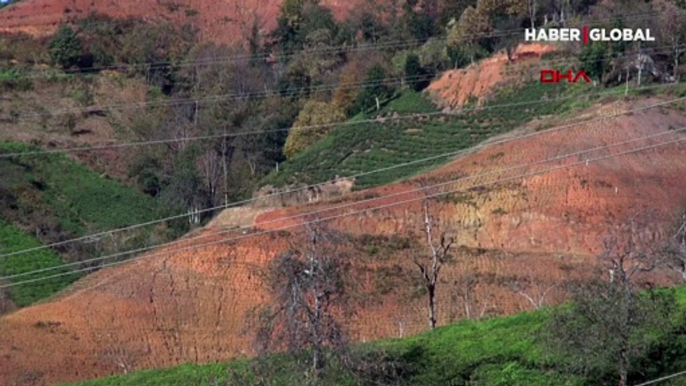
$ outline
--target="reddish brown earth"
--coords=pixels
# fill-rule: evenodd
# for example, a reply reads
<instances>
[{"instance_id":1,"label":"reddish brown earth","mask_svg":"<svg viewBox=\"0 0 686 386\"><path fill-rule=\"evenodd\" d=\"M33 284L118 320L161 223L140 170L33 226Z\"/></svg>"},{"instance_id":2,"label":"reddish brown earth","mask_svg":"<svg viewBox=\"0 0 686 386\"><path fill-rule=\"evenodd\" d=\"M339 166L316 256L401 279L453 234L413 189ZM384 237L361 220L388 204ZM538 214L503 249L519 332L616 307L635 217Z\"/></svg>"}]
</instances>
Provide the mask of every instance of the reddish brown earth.
<instances>
[{"instance_id":1,"label":"reddish brown earth","mask_svg":"<svg viewBox=\"0 0 686 386\"><path fill-rule=\"evenodd\" d=\"M25 32L34 35L44 35L51 34L59 23L82 18L94 12L115 17L139 17L150 21L167 20L180 24L190 23L200 28L202 39L226 43L235 43L247 37L256 19L263 32L268 32L274 27L282 0L177 0L143 1L77 0L23 0L15 4L7 7L0 12L0 31ZM363 1L357 0L324 0L323 4L330 7L338 17L342 17Z\"/></svg>"},{"instance_id":2,"label":"reddish brown earth","mask_svg":"<svg viewBox=\"0 0 686 386\"><path fill-rule=\"evenodd\" d=\"M595 260L603 236L646 207L655 210L659 220L645 236L649 239L668 233L674 217L686 204L686 144L682 143L553 171L546 169L654 144L657 139L645 140L545 164L530 165L511 171L512 166L548 159L556 156L686 126L683 102L679 110L655 109L502 144L496 144L459 159L431 173L403 182L323 203L273 211L259 215L255 221L256 229L276 229L296 222L280 220L282 216L340 207L320 215L325 217L421 197L418 193L401 194L427 182L450 181L459 176L491 173L475 179L450 185L446 189L467 189L481 183L484 187L434 202L432 209L458 236L457 263L446 266L442 274L445 281L438 288L439 324L465 317L467 304L456 296L456 284L466 276L480 278L473 292L472 314L508 314L532 308L526 300L501 284L510 276L526 276L545 289L586 271ZM290 232L278 232L192 250L152 257L103 270L88 277L52 301L19 310L0 319L0 385L28 379L51 382L80 380L122 372L122 365L130 370L215 361L252 353L247 336L242 335L245 312L268 297L254 271L289 246ZM389 273L371 269L359 281L377 286L390 285L393 293L371 292L357 318L349 323L358 341L412 334L425 330L427 325L424 298L410 296L415 288L405 280L394 281ZM341 218L331 223L334 228L355 234L402 235L421 232L421 211L419 201ZM359 254L356 261L371 268L389 267L405 273L413 272L403 251L393 253ZM615 104L588 111L589 116L604 115L652 102L645 100L625 104ZM400 194L341 209L353 200L394 193ZM542 173L493 184L497 180L535 172ZM647 279L667 284L666 272ZM546 301L558 302L563 294L553 291ZM670 133L659 140L686 138L683 134ZM204 235L223 228L221 223L205 230ZM205 242L239 235L210 236Z\"/></svg>"},{"instance_id":3,"label":"reddish brown earth","mask_svg":"<svg viewBox=\"0 0 686 386\"><path fill-rule=\"evenodd\" d=\"M533 43L519 45L514 54L512 63L508 63L506 53L501 53L487 59L482 60L463 69L447 71L437 80L430 85L427 90L437 105L452 109L456 109L466 104L470 98L476 98L480 104L488 98L498 85L506 82L510 83L516 79L516 75L524 70L530 63L538 63L542 55L555 51L555 46L550 44Z\"/></svg>"}]
</instances>

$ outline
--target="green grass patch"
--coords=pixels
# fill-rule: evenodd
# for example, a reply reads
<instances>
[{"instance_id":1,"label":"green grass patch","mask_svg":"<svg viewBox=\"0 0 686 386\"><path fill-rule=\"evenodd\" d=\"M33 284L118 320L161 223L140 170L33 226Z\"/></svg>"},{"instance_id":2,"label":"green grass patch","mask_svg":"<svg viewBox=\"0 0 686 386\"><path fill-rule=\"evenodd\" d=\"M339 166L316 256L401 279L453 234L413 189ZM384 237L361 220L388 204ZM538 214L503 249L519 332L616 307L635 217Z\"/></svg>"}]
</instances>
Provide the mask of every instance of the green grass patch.
<instances>
[{"instance_id":1,"label":"green grass patch","mask_svg":"<svg viewBox=\"0 0 686 386\"><path fill-rule=\"evenodd\" d=\"M33 280L48 275L64 275L34 283L15 286L8 289L11 300L19 307L27 306L39 300L50 296L70 284L80 276L76 274L70 274L68 269L62 268L46 273L29 275L10 280L8 284L17 281ZM0 276L5 277L57 266L63 263L62 259L54 252L48 249L42 249L25 254L0 258ZM0 255L38 247L42 246L41 242L36 238L26 234L19 229L4 221L0 220Z\"/></svg>"},{"instance_id":2,"label":"green grass patch","mask_svg":"<svg viewBox=\"0 0 686 386\"><path fill-rule=\"evenodd\" d=\"M46 210L58 221L62 229L77 235L123 227L161 217L167 211L160 202L117 181L107 178L61 154L13 157L0 160L0 178L3 182L2 189L6 195L12 195L16 202L10 204L26 214L34 210ZM0 143L0 154L26 152L37 150L22 143Z\"/></svg>"}]
</instances>

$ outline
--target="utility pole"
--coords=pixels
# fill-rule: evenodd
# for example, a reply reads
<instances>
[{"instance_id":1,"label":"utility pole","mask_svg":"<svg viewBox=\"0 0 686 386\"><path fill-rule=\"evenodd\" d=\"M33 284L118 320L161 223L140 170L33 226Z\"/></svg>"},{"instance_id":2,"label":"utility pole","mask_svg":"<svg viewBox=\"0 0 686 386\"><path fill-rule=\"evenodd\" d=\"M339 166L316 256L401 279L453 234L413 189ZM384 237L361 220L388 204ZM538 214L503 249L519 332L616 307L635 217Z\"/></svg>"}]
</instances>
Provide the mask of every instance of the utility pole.
<instances>
[{"instance_id":1,"label":"utility pole","mask_svg":"<svg viewBox=\"0 0 686 386\"><path fill-rule=\"evenodd\" d=\"M224 206L228 206L228 179L227 156L228 149L227 142L227 129L225 124L223 130L224 130L222 142L222 156L223 178L223 188L224 202Z\"/></svg>"}]
</instances>

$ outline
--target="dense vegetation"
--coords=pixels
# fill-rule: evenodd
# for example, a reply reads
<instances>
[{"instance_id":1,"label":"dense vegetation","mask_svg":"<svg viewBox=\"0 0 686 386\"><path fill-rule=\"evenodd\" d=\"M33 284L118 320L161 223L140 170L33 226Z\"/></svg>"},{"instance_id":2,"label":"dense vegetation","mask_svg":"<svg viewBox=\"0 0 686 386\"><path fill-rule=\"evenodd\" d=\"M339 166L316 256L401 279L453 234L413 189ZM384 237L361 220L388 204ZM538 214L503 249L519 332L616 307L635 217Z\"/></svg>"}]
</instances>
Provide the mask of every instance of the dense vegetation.
<instances>
[{"instance_id":1,"label":"dense vegetation","mask_svg":"<svg viewBox=\"0 0 686 386\"><path fill-rule=\"evenodd\" d=\"M371 361L381 359L387 370L402 366L405 370L396 373L396 385L552 385L589 385L614 384L606 377L612 370L603 368L600 374L586 375L569 372L565 364L567 359L549 355L540 339L550 317L550 309L483 321L464 321L412 337L385 341L362 345L354 348L358 355ZM303 375L298 371L291 357L279 355L267 358L265 366L271 370L273 375L265 384L249 373L254 369L250 360L241 359L227 364L185 365L168 369L143 371L126 375L79 383L83 386L148 385L221 385L226 384L257 385L261 384L278 385L303 384ZM678 309L673 315L671 328L659 332L659 338L648 348L631 373L630 381L636 383L681 371L686 365L686 340L683 334L686 323L683 312L686 308L686 293L682 287L676 290ZM338 371L319 383L325 385L355 385L355 381ZM683 379L677 378L662 385L683 385ZM380 376L373 384L390 384ZM669 297L671 291L665 291L661 295Z\"/></svg>"}]
</instances>

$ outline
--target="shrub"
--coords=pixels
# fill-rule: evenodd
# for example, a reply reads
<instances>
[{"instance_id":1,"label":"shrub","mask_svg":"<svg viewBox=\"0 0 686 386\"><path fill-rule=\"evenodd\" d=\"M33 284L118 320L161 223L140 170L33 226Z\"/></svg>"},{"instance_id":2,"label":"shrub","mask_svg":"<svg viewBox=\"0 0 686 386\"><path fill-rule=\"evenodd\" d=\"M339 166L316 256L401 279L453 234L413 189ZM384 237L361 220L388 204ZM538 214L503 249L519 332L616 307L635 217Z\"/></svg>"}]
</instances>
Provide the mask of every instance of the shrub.
<instances>
[{"instance_id":1,"label":"shrub","mask_svg":"<svg viewBox=\"0 0 686 386\"><path fill-rule=\"evenodd\" d=\"M49 51L53 63L61 66L66 69L72 67L78 63L81 57L82 51L82 44L75 31L69 26L63 23L60 27L49 44Z\"/></svg>"},{"instance_id":2,"label":"shrub","mask_svg":"<svg viewBox=\"0 0 686 386\"><path fill-rule=\"evenodd\" d=\"M288 159L293 158L315 142L325 136L332 130L333 126L324 126L344 121L346 117L344 112L338 107L333 104L313 101L308 102L300 113L286 140L284 147L284 153Z\"/></svg>"},{"instance_id":3,"label":"shrub","mask_svg":"<svg viewBox=\"0 0 686 386\"><path fill-rule=\"evenodd\" d=\"M419 56L413 53L407 56L405 62L404 71L405 79L408 85L415 91L420 91L427 83L422 79L422 75L424 75L424 71L421 65Z\"/></svg>"}]
</instances>

